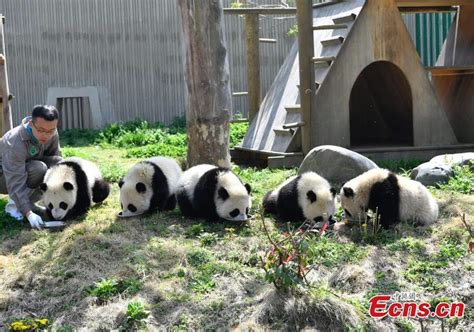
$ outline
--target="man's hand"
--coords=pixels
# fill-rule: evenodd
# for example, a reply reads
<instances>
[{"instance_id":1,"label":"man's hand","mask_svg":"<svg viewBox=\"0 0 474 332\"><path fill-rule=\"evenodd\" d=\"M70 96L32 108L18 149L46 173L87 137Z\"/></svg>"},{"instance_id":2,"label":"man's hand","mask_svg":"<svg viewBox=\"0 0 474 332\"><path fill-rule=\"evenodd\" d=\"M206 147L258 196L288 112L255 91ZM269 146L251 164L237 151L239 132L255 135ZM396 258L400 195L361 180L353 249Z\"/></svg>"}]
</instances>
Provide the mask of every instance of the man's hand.
<instances>
[{"instance_id":1,"label":"man's hand","mask_svg":"<svg viewBox=\"0 0 474 332\"><path fill-rule=\"evenodd\" d=\"M27 218L32 228L37 229L42 229L42 228L44 225L44 223L41 217L38 215L32 212L30 212L27 216Z\"/></svg>"}]
</instances>

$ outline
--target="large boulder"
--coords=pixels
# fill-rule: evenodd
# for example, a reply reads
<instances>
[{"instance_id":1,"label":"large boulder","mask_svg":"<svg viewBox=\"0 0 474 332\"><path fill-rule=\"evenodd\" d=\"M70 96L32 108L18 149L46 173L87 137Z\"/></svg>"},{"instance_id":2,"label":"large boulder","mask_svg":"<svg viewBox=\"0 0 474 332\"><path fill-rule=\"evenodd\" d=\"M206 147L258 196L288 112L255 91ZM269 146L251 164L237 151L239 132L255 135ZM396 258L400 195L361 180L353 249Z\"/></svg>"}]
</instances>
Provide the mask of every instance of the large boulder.
<instances>
[{"instance_id":1,"label":"large boulder","mask_svg":"<svg viewBox=\"0 0 474 332\"><path fill-rule=\"evenodd\" d=\"M325 178L338 190L342 187L343 184L355 177L371 169L378 167L373 161L355 152L338 146L324 145L312 149L305 157L299 169L299 174L310 171L313 171Z\"/></svg>"},{"instance_id":2,"label":"large boulder","mask_svg":"<svg viewBox=\"0 0 474 332\"><path fill-rule=\"evenodd\" d=\"M453 173L452 168L448 165L435 163L431 162L424 163L413 169L410 175L410 178L419 182L426 186L434 186L448 182Z\"/></svg>"},{"instance_id":3,"label":"large boulder","mask_svg":"<svg viewBox=\"0 0 474 332\"><path fill-rule=\"evenodd\" d=\"M458 165L458 166L467 165L472 161L474 161L474 152L466 152L468 153L447 154L436 156L432 158L429 162L431 163L438 164L447 165L451 166Z\"/></svg>"}]
</instances>

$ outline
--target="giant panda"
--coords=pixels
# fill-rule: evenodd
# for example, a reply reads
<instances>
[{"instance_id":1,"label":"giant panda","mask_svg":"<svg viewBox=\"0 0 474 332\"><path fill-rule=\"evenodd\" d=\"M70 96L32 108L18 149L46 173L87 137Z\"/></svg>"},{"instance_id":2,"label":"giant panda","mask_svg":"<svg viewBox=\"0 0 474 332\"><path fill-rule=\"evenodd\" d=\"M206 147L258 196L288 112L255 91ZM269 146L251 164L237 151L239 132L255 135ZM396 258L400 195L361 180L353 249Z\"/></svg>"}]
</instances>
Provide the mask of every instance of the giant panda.
<instances>
[{"instance_id":1,"label":"giant panda","mask_svg":"<svg viewBox=\"0 0 474 332\"><path fill-rule=\"evenodd\" d=\"M314 172L306 172L298 176L294 176L285 181L277 188L267 193L263 199L263 207L265 211L274 214L280 219L284 221L299 222L306 220L313 222L327 222L334 223L333 216L335 212L335 202L336 190L330 186L327 180Z\"/></svg>"},{"instance_id":2,"label":"giant panda","mask_svg":"<svg viewBox=\"0 0 474 332\"><path fill-rule=\"evenodd\" d=\"M108 196L110 192L110 186L103 179L100 171L96 165L89 161L76 157L71 157L60 162L48 170L45 175L44 180L40 187L43 193L42 200L52 218L58 220L62 220L79 216L85 213L92 203L98 203L104 201Z\"/></svg>"},{"instance_id":3,"label":"giant panda","mask_svg":"<svg viewBox=\"0 0 474 332\"><path fill-rule=\"evenodd\" d=\"M232 221L244 221L248 219L251 202L250 193L251 189L248 183L244 185L240 179L232 172L228 169L218 167L206 164L203 164L192 167L184 172L178 184L177 191L177 198L180 209L185 216L192 218L204 218L210 221L215 221L220 219L224 219Z\"/></svg>"},{"instance_id":4,"label":"giant panda","mask_svg":"<svg viewBox=\"0 0 474 332\"><path fill-rule=\"evenodd\" d=\"M124 178L119 181L120 193L120 201L122 210L117 216L124 217L136 216L153 211L157 209L158 211L171 210L175 208L176 204L175 192L177 183L182 174L181 168L175 160L167 157L153 157L135 164L128 172Z\"/></svg>"},{"instance_id":5,"label":"giant panda","mask_svg":"<svg viewBox=\"0 0 474 332\"><path fill-rule=\"evenodd\" d=\"M397 175L385 169L372 169L360 175L344 184L340 192L342 209L344 209L345 217L350 220L360 220L364 221L368 218L366 214L368 210L378 213L379 222L382 227L387 228L401 221L411 221L416 224L427 225L434 223L437 219L438 215L438 206L435 200L427 189L420 183Z\"/></svg>"}]
</instances>

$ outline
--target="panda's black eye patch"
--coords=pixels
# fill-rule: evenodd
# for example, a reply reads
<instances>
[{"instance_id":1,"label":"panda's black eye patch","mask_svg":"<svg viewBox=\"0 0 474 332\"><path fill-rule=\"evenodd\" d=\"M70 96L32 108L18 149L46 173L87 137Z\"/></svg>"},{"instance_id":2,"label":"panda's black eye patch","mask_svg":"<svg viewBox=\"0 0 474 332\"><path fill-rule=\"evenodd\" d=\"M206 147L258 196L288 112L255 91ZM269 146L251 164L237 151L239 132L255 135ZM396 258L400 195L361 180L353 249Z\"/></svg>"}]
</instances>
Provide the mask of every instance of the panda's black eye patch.
<instances>
[{"instance_id":1,"label":"panda's black eye patch","mask_svg":"<svg viewBox=\"0 0 474 332\"><path fill-rule=\"evenodd\" d=\"M68 208L68 204L64 202L61 202L59 205L60 208L64 210L66 210Z\"/></svg>"},{"instance_id":2,"label":"panda's black eye patch","mask_svg":"<svg viewBox=\"0 0 474 332\"><path fill-rule=\"evenodd\" d=\"M129 208L127 209L133 213L134 213L138 210L137 209L133 204L129 204L127 208Z\"/></svg>"},{"instance_id":3,"label":"panda's black eye patch","mask_svg":"<svg viewBox=\"0 0 474 332\"><path fill-rule=\"evenodd\" d=\"M307 198L311 201L309 202L314 203L317 199L317 197L315 193L311 190L307 192Z\"/></svg>"},{"instance_id":4,"label":"panda's black eye patch","mask_svg":"<svg viewBox=\"0 0 474 332\"><path fill-rule=\"evenodd\" d=\"M73 183L72 185L70 182L65 182L63 185L63 186L66 191L70 191L74 189Z\"/></svg>"},{"instance_id":5,"label":"panda's black eye patch","mask_svg":"<svg viewBox=\"0 0 474 332\"><path fill-rule=\"evenodd\" d=\"M249 208L247 206L246 211L247 216L249 213Z\"/></svg>"},{"instance_id":6,"label":"panda's black eye patch","mask_svg":"<svg viewBox=\"0 0 474 332\"><path fill-rule=\"evenodd\" d=\"M219 198L220 198L225 201L227 199L230 197L226 189L225 188L221 188L218 190L218 194Z\"/></svg>"},{"instance_id":7,"label":"panda's black eye patch","mask_svg":"<svg viewBox=\"0 0 474 332\"><path fill-rule=\"evenodd\" d=\"M54 207L52 203L49 203L48 206L48 207L51 211Z\"/></svg>"},{"instance_id":8,"label":"panda's black eye patch","mask_svg":"<svg viewBox=\"0 0 474 332\"><path fill-rule=\"evenodd\" d=\"M141 193L145 193L146 191L146 187L144 183L139 182L139 183L136 184L136 188L137 192Z\"/></svg>"},{"instance_id":9,"label":"panda's black eye patch","mask_svg":"<svg viewBox=\"0 0 474 332\"><path fill-rule=\"evenodd\" d=\"M239 209L235 209L228 214L233 218L239 215L240 212Z\"/></svg>"}]
</instances>

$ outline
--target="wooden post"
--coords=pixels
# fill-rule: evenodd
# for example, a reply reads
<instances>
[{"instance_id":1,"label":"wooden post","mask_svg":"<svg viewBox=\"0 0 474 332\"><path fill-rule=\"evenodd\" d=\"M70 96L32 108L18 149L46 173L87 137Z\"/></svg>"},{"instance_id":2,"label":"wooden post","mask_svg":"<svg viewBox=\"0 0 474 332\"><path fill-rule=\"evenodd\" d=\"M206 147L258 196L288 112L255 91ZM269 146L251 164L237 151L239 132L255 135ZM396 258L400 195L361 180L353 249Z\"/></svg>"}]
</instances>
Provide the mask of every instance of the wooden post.
<instances>
[{"instance_id":1,"label":"wooden post","mask_svg":"<svg viewBox=\"0 0 474 332\"><path fill-rule=\"evenodd\" d=\"M297 12L298 37L299 51L299 66L301 113L301 121L306 124L301 127L302 147L303 153L306 154L310 151L311 147L310 132L311 124L312 100L315 94L314 69L311 60L314 54L314 50L313 31L312 27L313 23L313 14L312 1L302 0L296 0Z\"/></svg>"},{"instance_id":2,"label":"wooden post","mask_svg":"<svg viewBox=\"0 0 474 332\"><path fill-rule=\"evenodd\" d=\"M2 135L4 134L12 128L12 119L10 103L10 95L8 83L7 68L5 54L4 28L4 16L0 14L0 48L1 46L0 55L0 92L2 115L0 118L0 123Z\"/></svg>"},{"instance_id":3,"label":"wooden post","mask_svg":"<svg viewBox=\"0 0 474 332\"><path fill-rule=\"evenodd\" d=\"M260 67L259 36L259 14L245 14L245 21L246 44L247 52L247 71L248 93L248 116L249 122L251 122L259 110L261 100L260 83Z\"/></svg>"},{"instance_id":4,"label":"wooden post","mask_svg":"<svg viewBox=\"0 0 474 332\"><path fill-rule=\"evenodd\" d=\"M186 114L188 143L187 162L189 167L204 163L225 167L230 167L229 141L229 127L231 104L231 96L228 57L223 31L223 17L222 0L205 1L187 0L179 0L185 55L187 94L187 110Z\"/></svg>"}]
</instances>

